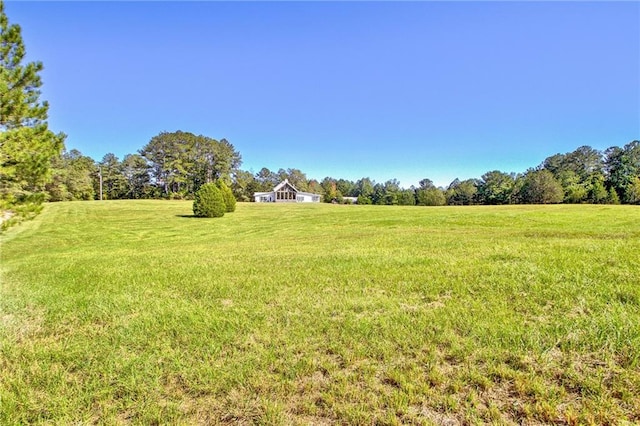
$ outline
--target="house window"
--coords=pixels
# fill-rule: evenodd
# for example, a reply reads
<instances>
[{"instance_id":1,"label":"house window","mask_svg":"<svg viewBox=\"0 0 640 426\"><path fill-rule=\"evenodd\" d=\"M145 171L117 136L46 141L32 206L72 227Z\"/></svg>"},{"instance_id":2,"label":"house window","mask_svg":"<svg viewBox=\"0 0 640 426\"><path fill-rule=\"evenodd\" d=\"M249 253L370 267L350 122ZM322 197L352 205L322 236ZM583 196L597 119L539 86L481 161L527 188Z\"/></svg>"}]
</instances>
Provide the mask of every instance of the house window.
<instances>
[{"instance_id":1,"label":"house window","mask_svg":"<svg viewBox=\"0 0 640 426\"><path fill-rule=\"evenodd\" d=\"M287 186L285 186L276 192L276 200L279 200L292 201L296 199L296 192L291 187Z\"/></svg>"}]
</instances>

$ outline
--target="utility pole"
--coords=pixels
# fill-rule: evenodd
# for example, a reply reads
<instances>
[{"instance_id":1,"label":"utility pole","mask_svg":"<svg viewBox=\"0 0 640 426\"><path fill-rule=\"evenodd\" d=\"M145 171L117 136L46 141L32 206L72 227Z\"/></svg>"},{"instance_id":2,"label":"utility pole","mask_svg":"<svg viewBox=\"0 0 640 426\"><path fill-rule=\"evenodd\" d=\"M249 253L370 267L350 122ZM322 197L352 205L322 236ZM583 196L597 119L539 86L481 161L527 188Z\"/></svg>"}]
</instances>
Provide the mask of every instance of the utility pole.
<instances>
[{"instance_id":1,"label":"utility pole","mask_svg":"<svg viewBox=\"0 0 640 426\"><path fill-rule=\"evenodd\" d=\"M99 189L100 193L99 196L99 200L102 201L103 199L103 178L101 170L101 166L99 166Z\"/></svg>"}]
</instances>

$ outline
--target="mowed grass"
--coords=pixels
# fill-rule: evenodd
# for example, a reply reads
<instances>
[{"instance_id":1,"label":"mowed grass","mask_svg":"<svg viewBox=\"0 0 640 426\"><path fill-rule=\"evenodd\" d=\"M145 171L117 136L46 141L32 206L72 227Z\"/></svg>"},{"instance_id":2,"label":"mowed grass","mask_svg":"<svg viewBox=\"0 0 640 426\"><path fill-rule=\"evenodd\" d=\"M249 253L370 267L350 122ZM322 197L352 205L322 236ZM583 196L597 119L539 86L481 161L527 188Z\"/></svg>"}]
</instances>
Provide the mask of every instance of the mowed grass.
<instances>
[{"instance_id":1,"label":"mowed grass","mask_svg":"<svg viewBox=\"0 0 640 426\"><path fill-rule=\"evenodd\" d=\"M511 424L594 424L640 422L640 208L631 206L530 206L429 208L370 206L239 204L236 212L219 219L192 219L190 201L109 201L49 204L37 219L8 231L2 238L2 281L0 287L0 424L50 423L149 424Z\"/></svg>"}]
</instances>

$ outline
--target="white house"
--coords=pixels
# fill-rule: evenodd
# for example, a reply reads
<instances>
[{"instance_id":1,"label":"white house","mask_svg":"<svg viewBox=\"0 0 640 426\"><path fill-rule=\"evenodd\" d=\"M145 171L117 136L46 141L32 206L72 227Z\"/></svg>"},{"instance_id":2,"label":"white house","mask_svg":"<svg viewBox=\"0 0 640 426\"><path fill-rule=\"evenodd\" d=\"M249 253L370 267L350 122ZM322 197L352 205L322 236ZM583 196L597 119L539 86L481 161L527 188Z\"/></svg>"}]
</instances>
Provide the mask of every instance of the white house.
<instances>
[{"instance_id":1,"label":"white house","mask_svg":"<svg viewBox=\"0 0 640 426\"><path fill-rule=\"evenodd\" d=\"M258 192L254 193L254 198L255 202L321 202L321 195L312 193L298 191L286 178L284 181L279 184L270 192Z\"/></svg>"},{"instance_id":2,"label":"white house","mask_svg":"<svg viewBox=\"0 0 640 426\"><path fill-rule=\"evenodd\" d=\"M345 196L342 198L344 203L353 204L357 204L358 197L349 197Z\"/></svg>"}]
</instances>

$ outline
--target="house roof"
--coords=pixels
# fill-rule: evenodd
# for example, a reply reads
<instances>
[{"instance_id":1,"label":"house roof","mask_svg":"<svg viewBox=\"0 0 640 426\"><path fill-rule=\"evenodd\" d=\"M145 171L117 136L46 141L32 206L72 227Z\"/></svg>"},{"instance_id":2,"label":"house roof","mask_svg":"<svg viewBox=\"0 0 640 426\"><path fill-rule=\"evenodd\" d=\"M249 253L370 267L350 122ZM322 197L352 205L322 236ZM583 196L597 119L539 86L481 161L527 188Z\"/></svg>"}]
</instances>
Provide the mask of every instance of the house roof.
<instances>
[{"instance_id":1,"label":"house roof","mask_svg":"<svg viewBox=\"0 0 640 426\"><path fill-rule=\"evenodd\" d=\"M287 180L289 179L286 179L282 181L282 182L275 186L273 190L269 192L256 192L255 191L254 196L263 196L271 194L281 189L285 186L288 185L298 194L308 196L320 196L320 194L298 191L293 184L292 184Z\"/></svg>"},{"instance_id":2,"label":"house roof","mask_svg":"<svg viewBox=\"0 0 640 426\"><path fill-rule=\"evenodd\" d=\"M296 192L300 192L295 188L296 187L287 180L289 179L286 179L283 181L275 187L274 188L273 190L274 192L279 190L283 187L287 185L288 185Z\"/></svg>"}]
</instances>

